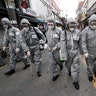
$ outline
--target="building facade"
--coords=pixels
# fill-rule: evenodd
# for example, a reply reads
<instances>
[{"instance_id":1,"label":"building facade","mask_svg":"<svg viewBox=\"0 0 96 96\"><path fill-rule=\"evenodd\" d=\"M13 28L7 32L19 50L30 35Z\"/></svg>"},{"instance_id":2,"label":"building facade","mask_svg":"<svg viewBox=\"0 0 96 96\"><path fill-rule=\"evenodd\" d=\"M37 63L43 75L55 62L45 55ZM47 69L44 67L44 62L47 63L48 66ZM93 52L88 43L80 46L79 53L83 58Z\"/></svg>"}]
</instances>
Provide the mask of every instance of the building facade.
<instances>
[{"instance_id":1,"label":"building facade","mask_svg":"<svg viewBox=\"0 0 96 96\"><path fill-rule=\"evenodd\" d=\"M59 13L60 15L60 10L58 6L59 6L58 0L1 0L0 3L2 5L6 4L5 5L5 8L6 12L4 13L8 14L6 16L10 19L12 23L18 23L19 27L20 26L20 22L19 22L22 18L26 18L29 19L30 22L36 25L38 22L42 22L47 21L45 20L49 17L53 17L57 19L58 21L60 18ZM2 15L1 17L3 17Z\"/></svg>"},{"instance_id":2,"label":"building facade","mask_svg":"<svg viewBox=\"0 0 96 96\"><path fill-rule=\"evenodd\" d=\"M80 2L79 2L77 11L77 15L78 21L81 27L81 28L85 28L88 24L88 19L92 14L96 14L96 0L85 0ZM80 5L81 5L81 6L80 7Z\"/></svg>"},{"instance_id":3,"label":"building facade","mask_svg":"<svg viewBox=\"0 0 96 96\"><path fill-rule=\"evenodd\" d=\"M91 7L96 1L96 0L87 0L88 4L87 6L87 10L89 10Z\"/></svg>"},{"instance_id":4,"label":"building facade","mask_svg":"<svg viewBox=\"0 0 96 96\"><path fill-rule=\"evenodd\" d=\"M48 17L52 17L56 18L59 17L60 12L60 8L58 7L59 5L58 0L30 0L30 4L32 9L36 12L37 17L41 17L45 19ZM38 7L37 8L37 6L38 6Z\"/></svg>"}]
</instances>

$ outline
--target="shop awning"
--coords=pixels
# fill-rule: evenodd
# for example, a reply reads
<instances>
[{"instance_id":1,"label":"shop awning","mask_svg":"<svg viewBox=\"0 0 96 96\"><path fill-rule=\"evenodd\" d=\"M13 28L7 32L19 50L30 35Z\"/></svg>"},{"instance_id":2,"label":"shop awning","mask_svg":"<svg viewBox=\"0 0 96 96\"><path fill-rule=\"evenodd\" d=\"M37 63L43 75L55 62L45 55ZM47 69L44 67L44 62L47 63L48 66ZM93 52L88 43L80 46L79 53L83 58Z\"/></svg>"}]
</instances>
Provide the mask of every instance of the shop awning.
<instances>
[{"instance_id":1,"label":"shop awning","mask_svg":"<svg viewBox=\"0 0 96 96\"><path fill-rule=\"evenodd\" d=\"M96 1L90 8L87 12L87 17L88 19L91 15L96 13Z\"/></svg>"},{"instance_id":2,"label":"shop awning","mask_svg":"<svg viewBox=\"0 0 96 96\"><path fill-rule=\"evenodd\" d=\"M35 17L25 14L20 14L20 18L25 18L32 22L38 23L37 17Z\"/></svg>"},{"instance_id":3,"label":"shop awning","mask_svg":"<svg viewBox=\"0 0 96 96\"><path fill-rule=\"evenodd\" d=\"M44 20L43 20L39 18L37 18L38 23L44 23Z\"/></svg>"}]
</instances>

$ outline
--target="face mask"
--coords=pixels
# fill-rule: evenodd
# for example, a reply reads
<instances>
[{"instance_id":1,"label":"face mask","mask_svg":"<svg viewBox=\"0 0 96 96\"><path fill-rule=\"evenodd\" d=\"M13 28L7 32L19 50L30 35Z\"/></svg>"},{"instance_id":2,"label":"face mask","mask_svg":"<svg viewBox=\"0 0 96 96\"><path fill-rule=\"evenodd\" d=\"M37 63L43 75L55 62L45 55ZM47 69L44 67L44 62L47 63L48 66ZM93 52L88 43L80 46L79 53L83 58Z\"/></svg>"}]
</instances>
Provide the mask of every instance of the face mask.
<instances>
[{"instance_id":1,"label":"face mask","mask_svg":"<svg viewBox=\"0 0 96 96\"><path fill-rule=\"evenodd\" d=\"M96 30L96 21L92 20L94 21L91 21L89 25L92 30Z\"/></svg>"},{"instance_id":2,"label":"face mask","mask_svg":"<svg viewBox=\"0 0 96 96\"><path fill-rule=\"evenodd\" d=\"M90 25L90 28L94 30L96 30L96 25Z\"/></svg>"},{"instance_id":3,"label":"face mask","mask_svg":"<svg viewBox=\"0 0 96 96\"><path fill-rule=\"evenodd\" d=\"M69 28L69 29L72 33L75 29L76 28Z\"/></svg>"},{"instance_id":4,"label":"face mask","mask_svg":"<svg viewBox=\"0 0 96 96\"><path fill-rule=\"evenodd\" d=\"M93 25L93 29L96 30L96 25Z\"/></svg>"},{"instance_id":5,"label":"face mask","mask_svg":"<svg viewBox=\"0 0 96 96\"><path fill-rule=\"evenodd\" d=\"M23 27L23 30L28 31L29 29L29 27Z\"/></svg>"},{"instance_id":6,"label":"face mask","mask_svg":"<svg viewBox=\"0 0 96 96\"><path fill-rule=\"evenodd\" d=\"M6 23L4 26L3 24L4 29L8 29L8 25Z\"/></svg>"},{"instance_id":7,"label":"face mask","mask_svg":"<svg viewBox=\"0 0 96 96\"><path fill-rule=\"evenodd\" d=\"M54 28L54 23L52 22L48 22L48 29L49 29L53 30Z\"/></svg>"},{"instance_id":8,"label":"face mask","mask_svg":"<svg viewBox=\"0 0 96 96\"><path fill-rule=\"evenodd\" d=\"M48 28L52 30L53 28L54 30L54 26L48 26Z\"/></svg>"}]
</instances>

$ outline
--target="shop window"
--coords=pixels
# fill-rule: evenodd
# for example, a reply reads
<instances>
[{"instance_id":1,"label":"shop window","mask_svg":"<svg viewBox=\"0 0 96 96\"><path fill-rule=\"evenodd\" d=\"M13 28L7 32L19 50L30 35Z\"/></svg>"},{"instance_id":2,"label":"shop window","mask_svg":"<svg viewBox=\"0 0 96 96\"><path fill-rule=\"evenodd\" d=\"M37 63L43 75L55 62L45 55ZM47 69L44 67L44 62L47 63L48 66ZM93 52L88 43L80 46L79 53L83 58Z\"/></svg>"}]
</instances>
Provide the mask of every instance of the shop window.
<instances>
[{"instance_id":1,"label":"shop window","mask_svg":"<svg viewBox=\"0 0 96 96\"><path fill-rule=\"evenodd\" d=\"M0 0L0 8L6 8L6 6L4 0Z\"/></svg>"}]
</instances>

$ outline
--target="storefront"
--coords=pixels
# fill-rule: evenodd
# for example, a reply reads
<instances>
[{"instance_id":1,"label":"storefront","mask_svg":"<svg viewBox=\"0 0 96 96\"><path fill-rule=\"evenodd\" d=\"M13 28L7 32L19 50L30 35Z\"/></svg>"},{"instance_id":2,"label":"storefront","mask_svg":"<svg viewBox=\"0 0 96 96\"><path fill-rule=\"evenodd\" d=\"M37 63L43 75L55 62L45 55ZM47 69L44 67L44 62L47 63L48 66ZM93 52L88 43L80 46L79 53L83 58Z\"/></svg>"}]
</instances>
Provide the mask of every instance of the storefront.
<instances>
[{"instance_id":1,"label":"storefront","mask_svg":"<svg viewBox=\"0 0 96 96\"><path fill-rule=\"evenodd\" d=\"M0 20L4 17L8 17L8 13L6 7L4 0L0 0ZM3 28L0 22L0 30L4 29Z\"/></svg>"},{"instance_id":2,"label":"storefront","mask_svg":"<svg viewBox=\"0 0 96 96\"><path fill-rule=\"evenodd\" d=\"M19 26L20 26L20 22L18 21L21 21L22 18L24 18L28 19L33 26L37 26L38 21L36 16L36 12L33 11L30 7L30 5L29 0L18 0L18 3L17 0L15 0L16 11L16 15Z\"/></svg>"},{"instance_id":3,"label":"storefront","mask_svg":"<svg viewBox=\"0 0 96 96\"><path fill-rule=\"evenodd\" d=\"M89 18L92 14L96 14L96 1L90 8L87 12L87 18Z\"/></svg>"},{"instance_id":4,"label":"storefront","mask_svg":"<svg viewBox=\"0 0 96 96\"><path fill-rule=\"evenodd\" d=\"M10 19L12 24L18 24L19 26L18 27L20 28L20 22L22 18L25 18L29 20L32 25L37 26L39 20L37 19L36 14L30 7L30 5L29 0L0 0L0 18L7 17Z\"/></svg>"},{"instance_id":5,"label":"storefront","mask_svg":"<svg viewBox=\"0 0 96 96\"><path fill-rule=\"evenodd\" d=\"M90 8L87 12L87 14L82 14L82 19L81 17L82 24L84 28L87 26L88 26L88 21L89 17L93 14L96 14L96 1Z\"/></svg>"}]
</instances>

